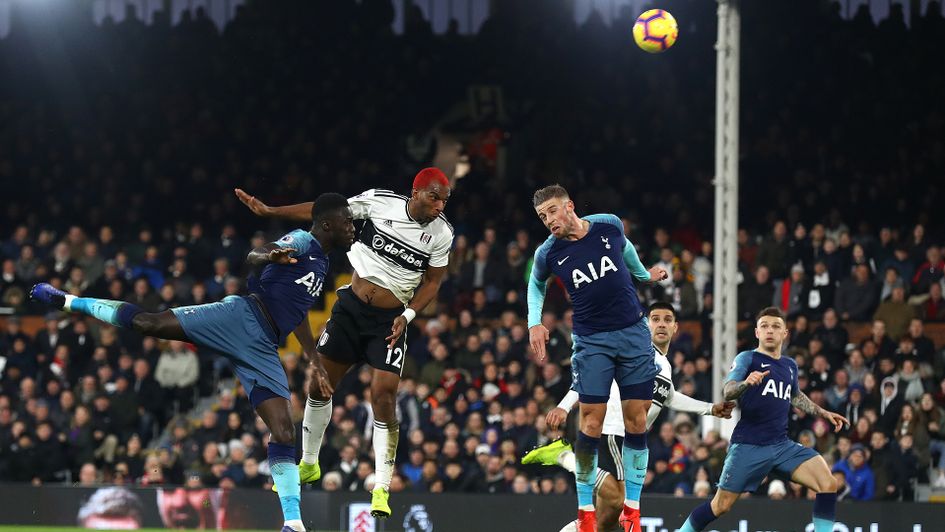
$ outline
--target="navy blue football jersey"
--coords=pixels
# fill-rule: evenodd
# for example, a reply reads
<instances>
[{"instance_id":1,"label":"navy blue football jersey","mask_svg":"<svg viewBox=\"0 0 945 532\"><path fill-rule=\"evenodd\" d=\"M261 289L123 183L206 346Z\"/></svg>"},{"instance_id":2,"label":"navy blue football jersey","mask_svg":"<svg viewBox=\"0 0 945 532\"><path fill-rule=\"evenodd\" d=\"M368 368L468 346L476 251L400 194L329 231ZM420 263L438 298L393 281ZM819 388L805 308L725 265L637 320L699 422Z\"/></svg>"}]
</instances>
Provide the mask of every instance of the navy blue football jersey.
<instances>
[{"instance_id":1,"label":"navy blue football jersey","mask_svg":"<svg viewBox=\"0 0 945 532\"><path fill-rule=\"evenodd\" d=\"M279 330L280 344L307 317L307 313L322 291L329 262L319 243L310 232L298 229L293 231L279 239L275 244L283 248L291 248L295 250L290 255L298 260L293 264L267 264L258 277L252 275L249 280L250 291L260 296Z\"/></svg>"},{"instance_id":2,"label":"navy blue football jersey","mask_svg":"<svg viewBox=\"0 0 945 532\"><path fill-rule=\"evenodd\" d=\"M536 251L529 284L542 287L552 273L562 280L571 298L573 309L573 332L577 335L588 335L600 332L619 330L631 326L643 318L644 312L631 277L646 280L650 276L640 262L635 250L624 235L622 221L614 215L598 214L582 218L591 222L587 235L577 240L558 239L551 235ZM542 298L534 297L530 289L529 306L529 327L540 323Z\"/></svg>"},{"instance_id":3,"label":"navy blue football jersey","mask_svg":"<svg viewBox=\"0 0 945 532\"><path fill-rule=\"evenodd\" d=\"M759 385L749 387L738 401L741 411L741 417L736 426L730 442L760 445L774 444L787 439L787 428L793 394L798 390L797 377L797 366L793 359L783 356L777 359L756 351L746 351L738 354L725 381L742 381L753 371L771 371Z\"/></svg>"}]
</instances>

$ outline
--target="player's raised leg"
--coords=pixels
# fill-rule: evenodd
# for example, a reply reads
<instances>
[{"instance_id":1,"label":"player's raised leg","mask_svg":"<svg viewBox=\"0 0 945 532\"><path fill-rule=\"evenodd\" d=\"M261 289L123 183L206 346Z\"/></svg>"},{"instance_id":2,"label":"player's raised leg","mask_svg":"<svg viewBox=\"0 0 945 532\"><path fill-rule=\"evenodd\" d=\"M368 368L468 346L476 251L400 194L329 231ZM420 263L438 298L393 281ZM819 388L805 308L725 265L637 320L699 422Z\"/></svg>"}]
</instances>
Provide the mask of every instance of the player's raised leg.
<instances>
[{"instance_id":1,"label":"player's raised leg","mask_svg":"<svg viewBox=\"0 0 945 532\"><path fill-rule=\"evenodd\" d=\"M31 288L30 297L34 300L70 312L82 313L118 327L135 331L144 335L165 339L190 342L175 315L170 311L155 313L148 313L136 305L127 302L87 297L79 297L68 294L46 283L39 283Z\"/></svg>"},{"instance_id":2,"label":"player's raised leg","mask_svg":"<svg viewBox=\"0 0 945 532\"><path fill-rule=\"evenodd\" d=\"M813 490L817 493L815 500L813 512L813 522L815 532L832 532L834 527L837 497L837 482L822 456L818 455L808 459L795 469L791 475L793 481Z\"/></svg>"},{"instance_id":3,"label":"player's raised leg","mask_svg":"<svg viewBox=\"0 0 945 532\"><path fill-rule=\"evenodd\" d=\"M318 354L319 361L310 361L308 369L307 398L302 425L302 457L299 465L300 483L311 483L320 479L321 473L318 461L318 457L326 429L330 422L333 406L330 390L334 390L342 378L353 364L338 362ZM327 381L328 391L324 385Z\"/></svg>"}]
</instances>

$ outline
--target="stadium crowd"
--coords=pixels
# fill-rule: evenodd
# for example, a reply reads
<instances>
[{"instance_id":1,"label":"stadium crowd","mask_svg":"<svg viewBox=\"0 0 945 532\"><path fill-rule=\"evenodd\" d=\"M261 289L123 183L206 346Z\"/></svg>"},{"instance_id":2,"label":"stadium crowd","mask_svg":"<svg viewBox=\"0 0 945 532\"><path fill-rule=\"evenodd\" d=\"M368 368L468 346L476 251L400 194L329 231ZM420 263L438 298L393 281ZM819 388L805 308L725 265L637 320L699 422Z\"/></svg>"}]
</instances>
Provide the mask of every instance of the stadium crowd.
<instances>
[{"instance_id":1,"label":"stadium crowd","mask_svg":"<svg viewBox=\"0 0 945 532\"><path fill-rule=\"evenodd\" d=\"M21 51L34 35L16 28L0 45L4 68L19 79L0 88L0 190L5 201L0 214L0 302L14 312L0 338L0 481L268 487L265 431L240 387L217 393L229 370L215 355L178 342L159 342L58 312L45 315L45 327L31 337L22 332L19 316L40 312L26 297L31 284L43 279L74 294L128 300L150 311L218 300L245 290L245 253L288 228L260 225L232 196L237 185L273 203L307 201L326 186L352 195L374 186L398 189L435 153L434 127L465 139L473 170L457 183L446 213L458 231L439 302L413 325L398 404L403 435L392 490L568 493L574 486L563 470L524 468L517 464L523 452L554 437L543 418L569 388L570 314L563 288L552 283L542 320L552 333L547 362L536 364L528 349L523 291L532 253L545 234L529 211L531 190L553 178L571 188L580 212L611 211L621 215L646 264L666 267L669 279L642 289L645 301L669 300L682 319L701 324L701 335L680 334L670 353L677 390L711 401L712 249L710 235L714 27L711 3L684 2L694 22L672 54L646 59L629 46L629 14L609 28L593 16L581 27L553 8L536 18L525 3L499 3L476 37L434 36L417 10L410 12L405 36L389 34L389 2L296 2L290 10L251 2L221 34L201 15L170 28L160 17L148 27L131 20L98 28L63 22L64 56L48 59L75 77L54 85ZM739 231L740 318L774 303L792 320L788 354L798 361L800 383L813 400L850 418L851 429L833 435L825 422L794 413L789 435L821 452L844 482L844 498L912 500L917 481L945 487L945 353L923 333L926 323L945 321L941 178L945 173L943 70L924 68L945 43L945 23L933 7L907 31L900 10L876 28L866 14L841 22L831 3L804 1L823 16L802 18L795 2L770 2L763 13L745 4L745 42L763 38L758 29L777 20L786 33L744 53L743 229ZM727 443L715 433L700 437L700 420L666 411L651 431L647 492L708 494L718 478ZM371 484L369 374L360 370L339 385L321 462L325 475L314 489L362 490ZM439 122L473 83L502 85L508 116ZM297 422L302 419L304 363L293 353L284 357ZM786 480L771 479L758 490L773 498L808 496ZM871 322L871 337L853 343L844 324ZM826 36L820 55L805 50L805 31ZM217 398L194 425L187 416L203 396ZM336 274L348 267L340 254L332 262ZM751 348L750 327L739 343Z\"/></svg>"}]
</instances>

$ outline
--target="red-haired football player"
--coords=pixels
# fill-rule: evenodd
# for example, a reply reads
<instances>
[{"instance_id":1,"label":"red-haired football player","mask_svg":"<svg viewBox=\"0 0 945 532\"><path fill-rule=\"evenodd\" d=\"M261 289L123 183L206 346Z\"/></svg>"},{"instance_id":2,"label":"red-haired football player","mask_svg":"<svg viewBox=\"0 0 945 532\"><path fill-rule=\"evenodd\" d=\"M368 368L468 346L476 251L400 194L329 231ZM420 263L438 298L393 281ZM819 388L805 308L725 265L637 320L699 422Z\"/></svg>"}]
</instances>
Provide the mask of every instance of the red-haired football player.
<instances>
[{"instance_id":1,"label":"red-haired football player","mask_svg":"<svg viewBox=\"0 0 945 532\"><path fill-rule=\"evenodd\" d=\"M320 479L318 452L332 412L331 394L341 379L353 366L367 363L372 367L371 394L374 419L373 435L376 481L372 494L372 515L385 518L390 516L389 489L399 436L399 427L395 412L396 398L406 351L406 327L416 314L434 300L446 272L454 231L442 213L450 195L450 182L443 172L435 168L425 168L414 177L410 198L388 190L372 189L349 199L353 217L365 223L347 256L355 270L351 284L337 289L338 299L332 309L331 318L317 344L312 337L301 343L309 364L308 398L303 421L303 454L299 469L302 484ZM237 197L257 215L310 221L311 202L273 208L237 188Z\"/></svg>"}]
</instances>

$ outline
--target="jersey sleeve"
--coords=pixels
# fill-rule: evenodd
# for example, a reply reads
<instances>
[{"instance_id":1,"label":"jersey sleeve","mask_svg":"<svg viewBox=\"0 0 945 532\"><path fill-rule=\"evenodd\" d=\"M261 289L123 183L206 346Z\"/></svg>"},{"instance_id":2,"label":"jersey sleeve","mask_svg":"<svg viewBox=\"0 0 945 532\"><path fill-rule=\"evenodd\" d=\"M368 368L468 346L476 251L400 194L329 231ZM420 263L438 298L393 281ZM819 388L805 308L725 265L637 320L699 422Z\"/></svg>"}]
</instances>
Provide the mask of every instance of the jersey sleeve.
<instances>
[{"instance_id":1,"label":"jersey sleeve","mask_svg":"<svg viewBox=\"0 0 945 532\"><path fill-rule=\"evenodd\" d=\"M676 411L687 412L702 415L710 415L712 412L712 403L701 401L690 397L677 391L671 386L665 405Z\"/></svg>"},{"instance_id":2,"label":"jersey sleeve","mask_svg":"<svg viewBox=\"0 0 945 532\"><path fill-rule=\"evenodd\" d=\"M348 199L348 203L354 219L367 219L370 217L371 211L378 201L376 194L375 196L376 189L370 189Z\"/></svg>"},{"instance_id":3,"label":"jersey sleeve","mask_svg":"<svg viewBox=\"0 0 945 532\"><path fill-rule=\"evenodd\" d=\"M738 354L735 358L725 381L739 381L743 380L747 377L753 355L752 351L745 351Z\"/></svg>"},{"instance_id":4,"label":"jersey sleeve","mask_svg":"<svg viewBox=\"0 0 945 532\"><path fill-rule=\"evenodd\" d=\"M547 266L547 254L549 246L548 240L536 249L533 263L527 286L528 326L529 328L540 324L542 311L546 289L546 283L549 276L550 272Z\"/></svg>"},{"instance_id":5,"label":"jersey sleeve","mask_svg":"<svg viewBox=\"0 0 945 532\"><path fill-rule=\"evenodd\" d=\"M285 235L274 243L281 248L291 248L295 250L289 254L293 257L298 257L308 252L309 248L314 240L313 236L310 232L299 229L297 229Z\"/></svg>"},{"instance_id":6,"label":"jersey sleeve","mask_svg":"<svg viewBox=\"0 0 945 532\"><path fill-rule=\"evenodd\" d=\"M429 262L429 266L434 267L443 267L448 265L449 261L449 254L451 250L453 241L452 232L446 230L445 233L441 238L437 246L436 246L431 254Z\"/></svg>"},{"instance_id":7,"label":"jersey sleeve","mask_svg":"<svg viewBox=\"0 0 945 532\"><path fill-rule=\"evenodd\" d=\"M645 282L650 280L650 274L642 263L637 252L635 247L629 239L624 239L623 255L624 261L634 279Z\"/></svg>"}]
</instances>

